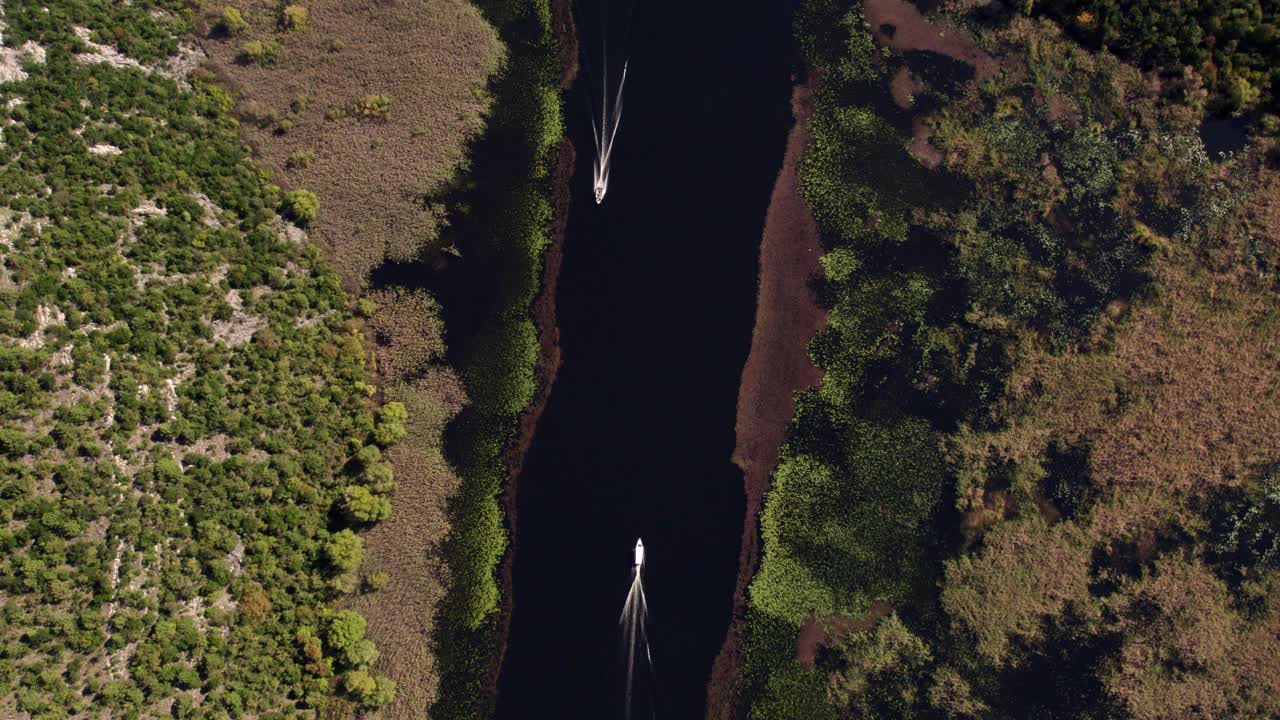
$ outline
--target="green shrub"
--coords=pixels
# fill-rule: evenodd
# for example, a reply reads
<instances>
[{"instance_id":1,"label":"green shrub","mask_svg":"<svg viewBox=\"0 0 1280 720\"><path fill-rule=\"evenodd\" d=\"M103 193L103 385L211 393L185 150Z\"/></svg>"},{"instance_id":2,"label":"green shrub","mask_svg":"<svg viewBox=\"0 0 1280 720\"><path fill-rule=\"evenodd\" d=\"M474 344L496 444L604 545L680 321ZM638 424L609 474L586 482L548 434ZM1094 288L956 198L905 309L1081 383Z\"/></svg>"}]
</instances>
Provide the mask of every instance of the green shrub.
<instances>
[{"instance_id":1,"label":"green shrub","mask_svg":"<svg viewBox=\"0 0 1280 720\"><path fill-rule=\"evenodd\" d=\"M360 475L360 479L371 492L384 494L392 492L396 488L392 466L388 463L381 462L371 464L364 468Z\"/></svg>"},{"instance_id":2,"label":"green shrub","mask_svg":"<svg viewBox=\"0 0 1280 720\"><path fill-rule=\"evenodd\" d=\"M534 369L540 350L536 329L531 320L524 319L491 326L467 344L465 370L468 390L476 406L485 412L501 415L513 415L521 411L531 400L535 391Z\"/></svg>"},{"instance_id":3,"label":"green shrub","mask_svg":"<svg viewBox=\"0 0 1280 720\"><path fill-rule=\"evenodd\" d=\"M41 12L38 4L6 3L5 43L39 42L51 57L13 90L28 98L0 142L7 301L0 307L0 535L0 579L7 602L0 610L0 656L21 645L20 667L0 659L0 697L20 687L13 712L34 717L138 715L171 705L174 717L314 716L337 687L333 663L365 662L375 654L367 641L328 657L314 633L328 638L333 588L351 588L355 572L331 578L340 567L358 567L362 546L352 532L329 534L351 476L365 469L347 466L352 451L373 440L375 412L366 389L372 379L359 338L351 333L352 303L321 253L307 244L279 242L273 225L283 192L248 158L231 116L232 95L198 72L188 89L163 74L70 60L77 26L142 64L160 63L174 51L195 17L171 3L74 2ZM260 327L249 342L225 342L212 326L234 318L227 290L235 290ZM109 142L129 149L107 163L49 140L68 128L84 128L86 142ZM85 660L114 653L128 644L133 659L106 681ZM45 314L66 315L44 332L45 348L20 348L11 340L32 334ZM363 701L377 705L393 691L376 679ZM125 472L142 494L120 493ZM42 230L20 225L27 214L41 219ZM187 689L201 689L200 708L193 708ZM164 213L134 213L153 201ZM123 251L113 244L123 231L131 235ZM238 601L238 611L223 609L226 596ZM182 606L205 607L194 619Z\"/></svg>"},{"instance_id":4,"label":"green shrub","mask_svg":"<svg viewBox=\"0 0 1280 720\"><path fill-rule=\"evenodd\" d=\"M309 149L307 150L299 150L290 154L286 162L286 167L292 169L305 169L309 167L316 158L316 152Z\"/></svg>"},{"instance_id":5,"label":"green shrub","mask_svg":"<svg viewBox=\"0 0 1280 720\"><path fill-rule=\"evenodd\" d=\"M392 101L390 96L383 94L370 94L355 103L352 110L354 115L363 120L385 120L391 111Z\"/></svg>"},{"instance_id":6,"label":"green shrub","mask_svg":"<svg viewBox=\"0 0 1280 720\"><path fill-rule=\"evenodd\" d=\"M295 190L285 193L284 202L284 209L290 217L301 225L306 226L318 216L319 208L319 202L317 197L313 192L306 190Z\"/></svg>"},{"instance_id":7,"label":"green shrub","mask_svg":"<svg viewBox=\"0 0 1280 720\"><path fill-rule=\"evenodd\" d=\"M330 618L325 637L328 647L335 652L344 653L364 639L368 621L361 615L351 610L342 610L337 612Z\"/></svg>"},{"instance_id":8,"label":"green shrub","mask_svg":"<svg viewBox=\"0 0 1280 720\"><path fill-rule=\"evenodd\" d=\"M408 416L407 410L404 403L394 401L387 403L379 410L377 423L373 434L375 442L384 447L394 443L405 437L407 431L405 426Z\"/></svg>"},{"instance_id":9,"label":"green shrub","mask_svg":"<svg viewBox=\"0 0 1280 720\"><path fill-rule=\"evenodd\" d=\"M234 7L228 6L222 10L218 24L218 27L223 31L229 34L239 34L247 30L249 26L238 9Z\"/></svg>"},{"instance_id":10,"label":"green shrub","mask_svg":"<svg viewBox=\"0 0 1280 720\"><path fill-rule=\"evenodd\" d=\"M375 678L361 670L354 670L344 675L344 685L348 692L362 705L369 708L381 707L389 703L394 699L396 688L394 681L382 676Z\"/></svg>"},{"instance_id":11,"label":"green shrub","mask_svg":"<svg viewBox=\"0 0 1280 720\"><path fill-rule=\"evenodd\" d=\"M808 720L837 720L836 711L826 701L827 676L820 668L803 668L793 658L779 671L770 676L763 697L751 706L747 720L797 720L801 718Z\"/></svg>"},{"instance_id":12,"label":"green shrub","mask_svg":"<svg viewBox=\"0 0 1280 720\"><path fill-rule=\"evenodd\" d=\"M367 639L362 639L347 647L344 653L344 661L350 667L362 669L366 668L374 663L378 657L378 652L374 643Z\"/></svg>"},{"instance_id":13,"label":"green shrub","mask_svg":"<svg viewBox=\"0 0 1280 720\"><path fill-rule=\"evenodd\" d=\"M835 644L833 651L840 669L832 676L828 692L829 702L856 717L907 716L920 697L917 688L927 681L924 671L932 659L930 648L902 622L895 613L877 623L875 629L842 637Z\"/></svg>"},{"instance_id":14,"label":"green shrub","mask_svg":"<svg viewBox=\"0 0 1280 720\"><path fill-rule=\"evenodd\" d=\"M300 5L287 5L283 10L281 16L281 26L287 31L299 32L306 31L309 25L309 9Z\"/></svg>"},{"instance_id":15,"label":"green shrub","mask_svg":"<svg viewBox=\"0 0 1280 720\"><path fill-rule=\"evenodd\" d=\"M241 57L247 61L262 65L269 65L275 62L280 49L279 44L272 40L255 40L245 41L241 46Z\"/></svg>"},{"instance_id":16,"label":"green shrub","mask_svg":"<svg viewBox=\"0 0 1280 720\"><path fill-rule=\"evenodd\" d=\"M0 431L0 452L12 459L16 459L26 454L28 446L25 434L20 430L12 428L7 428Z\"/></svg>"}]
</instances>

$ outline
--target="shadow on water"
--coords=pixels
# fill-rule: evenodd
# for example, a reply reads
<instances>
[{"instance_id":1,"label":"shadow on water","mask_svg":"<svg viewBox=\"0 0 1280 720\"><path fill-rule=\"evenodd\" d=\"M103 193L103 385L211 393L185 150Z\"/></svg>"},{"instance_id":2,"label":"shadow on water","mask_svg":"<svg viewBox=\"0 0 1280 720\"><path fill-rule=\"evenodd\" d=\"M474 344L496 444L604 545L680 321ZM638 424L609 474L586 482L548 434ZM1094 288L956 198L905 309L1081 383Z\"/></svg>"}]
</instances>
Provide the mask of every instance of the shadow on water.
<instances>
[{"instance_id":1,"label":"shadow on water","mask_svg":"<svg viewBox=\"0 0 1280 720\"><path fill-rule=\"evenodd\" d=\"M577 85L565 100L569 134L579 151L558 301L563 365L518 482L513 619L497 707L500 718L608 718L622 715L610 675L618 637L618 610L626 595L636 537L644 538L653 661L660 674L658 717L697 718L704 714L706 681L730 617L743 515L743 478L731 462L738 383L749 347L754 314L758 249L766 207L790 125L791 9L787 2L750 3L710 0L701 3L637 4L630 32L626 106L616 146L608 197L597 207L591 193L592 143L584 88ZM599 0L580 6L579 39L586 48L598 46L599 24L582 20L599 11Z\"/></svg>"},{"instance_id":2,"label":"shadow on water","mask_svg":"<svg viewBox=\"0 0 1280 720\"><path fill-rule=\"evenodd\" d=\"M1244 149L1247 145L1249 124L1245 117L1205 117L1200 127L1200 136L1210 159L1215 162L1220 162L1229 156Z\"/></svg>"}]
</instances>

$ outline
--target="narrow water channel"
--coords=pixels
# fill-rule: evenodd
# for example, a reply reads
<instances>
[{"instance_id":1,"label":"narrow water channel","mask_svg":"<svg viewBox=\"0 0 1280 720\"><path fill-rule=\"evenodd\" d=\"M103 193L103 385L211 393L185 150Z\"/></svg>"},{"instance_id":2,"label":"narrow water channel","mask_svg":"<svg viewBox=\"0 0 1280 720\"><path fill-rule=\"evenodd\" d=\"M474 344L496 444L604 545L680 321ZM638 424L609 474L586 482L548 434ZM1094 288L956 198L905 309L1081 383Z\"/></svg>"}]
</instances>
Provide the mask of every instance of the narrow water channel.
<instances>
[{"instance_id":1,"label":"narrow water channel","mask_svg":"<svg viewBox=\"0 0 1280 720\"><path fill-rule=\"evenodd\" d=\"M519 479L513 620L497 709L501 718L610 718L623 716L617 674L618 616L627 593L635 540L643 536L646 552L645 580L660 718L700 718L704 713L706 680L729 621L743 515L742 475L730 462L739 376L749 348L754 310L758 246L770 189L780 163L790 119L791 7L789 2L742 3L725 0L662 3L637 0L630 31L626 100L606 202L595 206L591 185L591 132L582 82L565 99L569 132L579 152L558 302L564 364ZM577 28L583 45L598 48L600 25L587 20ZM601 0L585 0L579 18L593 18Z\"/></svg>"}]
</instances>

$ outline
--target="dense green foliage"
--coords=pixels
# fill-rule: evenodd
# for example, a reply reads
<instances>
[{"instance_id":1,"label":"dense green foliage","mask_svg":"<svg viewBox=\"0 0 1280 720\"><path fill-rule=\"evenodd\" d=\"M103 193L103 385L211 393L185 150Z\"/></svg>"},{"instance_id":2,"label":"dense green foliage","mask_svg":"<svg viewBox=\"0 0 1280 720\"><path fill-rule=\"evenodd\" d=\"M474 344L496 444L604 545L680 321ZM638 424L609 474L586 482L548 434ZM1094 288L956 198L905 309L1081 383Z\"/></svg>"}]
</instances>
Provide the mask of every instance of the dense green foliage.
<instances>
[{"instance_id":1,"label":"dense green foliage","mask_svg":"<svg viewBox=\"0 0 1280 720\"><path fill-rule=\"evenodd\" d=\"M469 291L467 302L486 308L461 339L457 361L472 402L451 427L451 450L463 484L451 507L450 570L453 584L446 602L441 697L431 714L438 718L464 718L486 713L486 685L493 667L500 596L497 571L508 542L499 501L509 474L505 452L515 440L517 418L535 397L539 343L530 309L540 286L543 255L550 241L551 208L549 178L555 146L563 136L556 46L548 0L478 3L487 20L496 27L508 51L506 63L492 87L494 104L486 131L473 152L475 188L464 200L471 213L455 223L458 242L477 282L485 282L487 291Z\"/></svg>"},{"instance_id":2,"label":"dense green foliage","mask_svg":"<svg viewBox=\"0 0 1280 720\"><path fill-rule=\"evenodd\" d=\"M1130 677L1100 661L1123 633L1149 632L1139 620L1108 621L1102 609L1127 607L1145 593L1169 602L1165 582L1208 587L1206 604L1225 597L1198 567L1151 566L1141 583L1097 570L1098 555L1121 554L1104 537L1118 521L1089 514L1102 500L1088 476L1088 449L1041 445L1052 431L1034 414L1037 385L1010 386L1010 378L1029 354L1042 358L1106 352L1121 313L1152 294L1151 256L1179 244L1197 246L1233 207L1194 133L1199 114L1182 112L1175 89L1159 97L1134 69L1066 42L1052 25L1020 18L998 27L979 27L973 53L989 53L1002 67L980 82L924 84L910 103L888 102L889 79L947 59L880 48L856 3L810 0L797 15L799 39L819 84L800 181L825 245L818 296L831 310L829 326L812 340L809 354L824 373L820 389L802 393L762 515L763 559L751 584L740 683L742 711L748 718L921 717L1160 717L1142 711L1166 676ZM1254 571L1272 561L1276 546L1274 486L1228 498L1217 551L1221 567L1239 562ZM797 640L806 621L827 629L811 667L797 659ZM1112 386L1106 411L1117 417L1126 398ZM1243 716L1263 706L1234 699ZM1026 412L1028 430L1007 428ZM1226 617L1215 604L1205 615Z\"/></svg>"},{"instance_id":3,"label":"dense green foliage","mask_svg":"<svg viewBox=\"0 0 1280 720\"><path fill-rule=\"evenodd\" d=\"M1203 75L1208 89L1220 94L1225 105L1237 112L1261 109L1276 113L1280 106L1280 5L1268 0L1044 0L1038 3L1028 2L1027 6L1052 16L1082 40L1109 48L1148 67L1180 70L1187 65Z\"/></svg>"},{"instance_id":4,"label":"dense green foliage","mask_svg":"<svg viewBox=\"0 0 1280 720\"><path fill-rule=\"evenodd\" d=\"M314 247L292 238L276 211L306 215L305 196L287 197L246 160L223 91L197 79L190 90L155 70L81 61L74 26L142 63L158 63L174 51L187 23L180 8L153 3L37 2L10 0L4 3L5 43L36 42L46 50L45 62L27 62L25 80L0 85L3 114L0 177L4 267L0 291L0 446L0 713L29 713L31 717L310 717L336 694L370 707L390 701L395 685L368 672L377 655L358 614L330 610L328 601L358 586L362 542L348 525L383 518L393 482L377 448L404 436L404 406L373 407L363 339L337 278Z\"/></svg>"}]
</instances>

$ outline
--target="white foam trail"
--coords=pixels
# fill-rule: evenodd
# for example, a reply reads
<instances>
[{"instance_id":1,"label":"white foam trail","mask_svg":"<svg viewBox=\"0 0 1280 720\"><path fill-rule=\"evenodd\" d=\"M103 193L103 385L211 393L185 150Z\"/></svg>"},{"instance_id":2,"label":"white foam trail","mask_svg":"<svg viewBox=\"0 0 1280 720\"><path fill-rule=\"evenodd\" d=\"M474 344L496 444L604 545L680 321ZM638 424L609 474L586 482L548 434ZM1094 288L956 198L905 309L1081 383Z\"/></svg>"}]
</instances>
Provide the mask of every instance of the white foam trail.
<instances>
[{"instance_id":1,"label":"white foam trail","mask_svg":"<svg viewBox=\"0 0 1280 720\"><path fill-rule=\"evenodd\" d=\"M607 192L612 152L622 114L623 96L628 64L625 60L622 74L611 105L608 84L608 70L606 53L602 83L600 121L597 126L596 119L592 114L593 138L596 152L593 168L593 189L596 203L601 204Z\"/></svg>"},{"instance_id":2,"label":"white foam trail","mask_svg":"<svg viewBox=\"0 0 1280 720\"><path fill-rule=\"evenodd\" d=\"M648 664L647 672L652 673L653 668L646 627L648 611L643 587L641 566L637 565L632 570L632 583L625 600L622 612L619 618L619 624L624 640L624 651L627 655L624 699L626 720L632 718L633 700L633 692L635 683L637 650L643 649L644 663Z\"/></svg>"}]
</instances>

